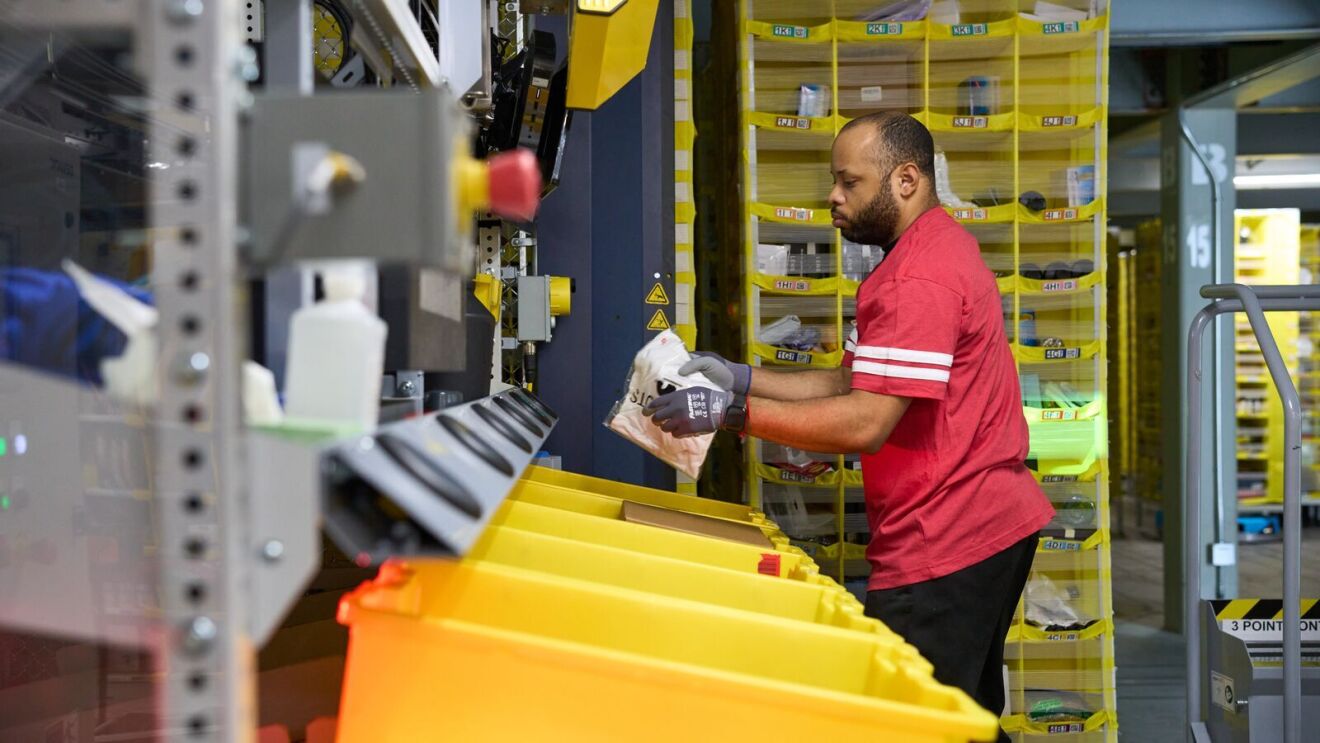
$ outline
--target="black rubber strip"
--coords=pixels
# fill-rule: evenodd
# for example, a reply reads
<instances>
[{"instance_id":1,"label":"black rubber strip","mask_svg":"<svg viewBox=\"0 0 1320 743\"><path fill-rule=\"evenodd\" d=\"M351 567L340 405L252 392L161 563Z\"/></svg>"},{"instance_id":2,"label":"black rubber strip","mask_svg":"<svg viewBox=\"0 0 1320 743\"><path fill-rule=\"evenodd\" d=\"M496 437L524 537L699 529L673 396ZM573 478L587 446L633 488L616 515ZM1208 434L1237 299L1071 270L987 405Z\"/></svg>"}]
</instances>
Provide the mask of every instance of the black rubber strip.
<instances>
[{"instance_id":1,"label":"black rubber strip","mask_svg":"<svg viewBox=\"0 0 1320 743\"><path fill-rule=\"evenodd\" d=\"M384 434L375 439L382 449L402 467L419 481L456 508L472 518L480 518L482 513L480 501L461 483L455 479L447 472L429 455L412 443L394 434Z\"/></svg>"},{"instance_id":2,"label":"black rubber strip","mask_svg":"<svg viewBox=\"0 0 1320 743\"><path fill-rule=\"evenodd\" d=\"M472 406L477 416L503 436L508 441L516 447L527 453L531 453L533 449L531 445L506 418L492 411L483 404L478 403Z\"/></svg>"},{"instance_id":3,"label":"black rubber strip","mask_svg":"<svg viewBox=\"0 0 1320 743\"><path fill-rule=\"evenodd\" d=\"M514 469L511 463L484 439L465 424L455 418L441 414L437 419L442 427L470 451L490 466L506 476L513 477Z\"/></svg>"}]
</instances>

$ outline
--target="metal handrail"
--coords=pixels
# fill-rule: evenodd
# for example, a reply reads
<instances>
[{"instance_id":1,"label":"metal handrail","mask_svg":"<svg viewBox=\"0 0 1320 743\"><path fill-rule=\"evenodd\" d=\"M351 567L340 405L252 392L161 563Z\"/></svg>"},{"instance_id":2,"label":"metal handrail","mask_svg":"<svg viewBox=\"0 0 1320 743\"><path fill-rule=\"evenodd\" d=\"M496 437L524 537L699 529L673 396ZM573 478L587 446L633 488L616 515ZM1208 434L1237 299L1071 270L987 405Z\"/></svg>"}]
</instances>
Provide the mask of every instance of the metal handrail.
<instances>
[{"instance_id":1,"label":"metal handrail","mask_svg":"<svg viewBox=\"0 0 1320 743\"><path fill-rule=\"evenodd\" d=\"M1202 344L1205 331L1220 314L1245 312L1284 407L1284 471L1283 678L1284 742L1301 743L1301 646L1300 617L1301 501L1301 408L1299 396L1265 317L1264 312L1320 310L1320 286L1271 286L1249 287L1238 283L1202 286L1201 296L1213 300L1193 318L1188 337L1188 412L1186 494L1184 518L1184 628L1187 645L1187 735L1194 740L1196 730L1204 724L1201 697L1201 635L1200 618L1201 587L1200 520L1201 470Z\"/></svg>"}]
</instances>

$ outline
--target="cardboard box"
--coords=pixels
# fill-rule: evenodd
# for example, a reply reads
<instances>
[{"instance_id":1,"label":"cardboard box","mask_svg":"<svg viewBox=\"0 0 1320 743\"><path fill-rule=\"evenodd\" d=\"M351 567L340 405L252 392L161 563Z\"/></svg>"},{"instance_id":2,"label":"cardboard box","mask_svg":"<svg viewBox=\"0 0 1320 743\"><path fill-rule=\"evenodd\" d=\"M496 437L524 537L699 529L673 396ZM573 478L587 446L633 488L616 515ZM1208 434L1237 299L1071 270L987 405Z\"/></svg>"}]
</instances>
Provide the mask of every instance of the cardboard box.
<instances>
[{"instance_id":1,"label":"cardboard box","mask_svg":"<svg viewBox=\"0 0 1320 743\"><path fill-rule=\"evenodd\" d=\"M625 521L745 544L760 548L773 549L773 545L758 526L642 504L625 500L622 505L621 518Z\"/></svg>"}]
</instances>

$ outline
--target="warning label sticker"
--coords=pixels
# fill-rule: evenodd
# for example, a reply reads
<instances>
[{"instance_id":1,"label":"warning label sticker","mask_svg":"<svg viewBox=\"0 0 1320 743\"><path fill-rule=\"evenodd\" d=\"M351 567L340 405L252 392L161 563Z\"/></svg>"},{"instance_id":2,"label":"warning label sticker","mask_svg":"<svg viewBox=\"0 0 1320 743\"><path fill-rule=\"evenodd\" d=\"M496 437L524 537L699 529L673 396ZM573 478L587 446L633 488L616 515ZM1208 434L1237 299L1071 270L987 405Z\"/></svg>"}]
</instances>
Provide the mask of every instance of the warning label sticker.
<instances>
[{"instance_id":1,"label":"warning label sticker","mask_svg":"<svg viewBox=\"0 0 1320 743\"><path fill-rule=\"evenodd\" d=\"M670 329L670 325L664 312L662 309L657 309L649 321L646 326L647 330L662 331Z\"/></svg>"},{"instance_id":2,"label":"warning label sticker","mask_svg":"<svg viewBox=\"0 0 1320 743\"><path fill-rule=\"evenodd\" d=\"M659 305L666 305L670 304L670 300L663 286L657 282L648 294L645 300L646 304Z\"/></svg>"},{"instance_id":3,"label":"warning label sticker","mask_svg":"<svg viewBox=\"0 0 1320 743\"><path fill-rule=\"evenodd\" d=\"M1232 678L1218 672L1211 672L1211 696L1213 704L1231 713L1236 713L1234 684Z\"/></svg>"}]
</instances>

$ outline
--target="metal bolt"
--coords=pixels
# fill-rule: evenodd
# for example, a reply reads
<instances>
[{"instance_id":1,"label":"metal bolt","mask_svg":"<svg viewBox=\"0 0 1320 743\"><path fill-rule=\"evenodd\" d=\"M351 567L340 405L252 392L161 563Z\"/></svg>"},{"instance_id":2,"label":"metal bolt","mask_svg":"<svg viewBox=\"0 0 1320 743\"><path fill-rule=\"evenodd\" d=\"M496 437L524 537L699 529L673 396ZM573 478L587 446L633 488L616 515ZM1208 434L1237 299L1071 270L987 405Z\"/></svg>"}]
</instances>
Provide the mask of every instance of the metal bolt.
<instances>
[{"instance_id":1,"label":"metal bolt","mask_svg":"<svg viewBox=\"0 0 1320 743\"><path fill-rule=\"evenodd\" d=\"M417 391L416 385L414 381L409 378L398 385L398 391L401 395L411 397L415 395Z\"/></svg>"},{"instance_id":2,"label":"metal bolt","mask_svg":"<svg viewBox=\"0 0 1320 743\"><path fill-rule=\"evenodd\" d=\"M262 548L262 555L265 560L273 563L279 561L282 557L286 548L280 540L272 539L265 542Z\"/></svg>"},{"instance_id":3,"label":"metal bolt","mask_svg":"<svg viewBox=\"0 0 1320 743\"><path fill-rule=\"evenodd\" d=\"M179 24L191 23L202 15L204 10L204 0L174 0L170 3L167 13L170 20Z\"/></svg>"},{"instance_id":4,"label":"metal bolt","mask_svg":"<svg viewBox=\"0 0 1320 743\"><path fill-rule=\"evenodd\" d=\"M208 651L214 643L218 635L218 627L209 617L199 616L193 618L188 624L183 641L185 651L191 655L198 656Z\"/></svg>"},{"instance_id":5,"label":"metal bolt","mask_svg":"<svg viewBox=\"0 0 1320 743\"><path fill-rule=\"evenodd\" d=\"M175 378L181 384L197 384L205 377L210 365L210 360L207 354L201 351L197 352L180 354L175 365Z\"/></svg>"}]
</instances>

